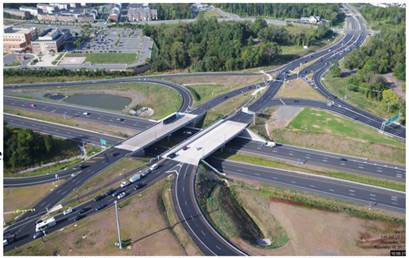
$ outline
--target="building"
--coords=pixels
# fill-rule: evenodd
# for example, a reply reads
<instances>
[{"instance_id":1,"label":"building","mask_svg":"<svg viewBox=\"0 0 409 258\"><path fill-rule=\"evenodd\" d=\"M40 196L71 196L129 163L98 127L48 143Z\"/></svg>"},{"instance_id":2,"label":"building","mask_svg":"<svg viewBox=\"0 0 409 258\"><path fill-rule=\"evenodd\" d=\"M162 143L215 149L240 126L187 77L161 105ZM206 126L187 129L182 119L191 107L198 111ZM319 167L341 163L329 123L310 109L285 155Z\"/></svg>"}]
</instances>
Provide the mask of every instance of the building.
<instances>
[{"instance_id":1,"label":"building","mask_svg":"<svg viewBox=\"0 0 409 258\"><path fill-rule=\"evenodd\" d=\"M118 22L120 18L121 10L121 4L114 4L112 8L108 17L108 20L114 22Z\"/></svg>"},{"instance_id":2,"label":"building","mask_svg":"<svg viewBox=\"0 0 409 258\"><path fill-rule=\"evenodd\" d=\"M5 52L7 53L32 52L32 42L37 36L37 31L35 27L29 28L15 28L12 26L6 26L4 30L3 41L3 47Z\"/></svg>"},{"instance_id":3,"label":"building","mask_svg":"<svg viewBox=\"0 0 409 258\"><path fill-rule=\"evenodd\" d=\"M22 11L17 9L13 9L5 8L3 10L4 13L17 17L24 19L30 18L31 16L30 12L26 11Z\"/></svg>"},{"instance_id":4,"label":"building","mask_svg":"<svg viewBox=\"0 0 409 258\"><path fill-rule=\"evenodd\" d=\"M29 12L32 16L37 16L38 14L38 9L34 7L26 6L23 6L19 7L20 12L21 11L25 11Z\"/></svg>"},{"instance_id":5,"label":"building","mask_svg":"<svg viewBox=\"0 0 409 258\"><path fill-rule=\"evenodd\" d=\"M95 16L91 14L89 15L79 15L77 18L77 22L82 23L90 23L95 21Z\"/></svg>"},{"instance_id":6,"label":"building","mask_svg":"<svg viewBox=\"0 0 409 258\"><path fill-rule=\"evenodd\" d=\"M312 16L308 17L301 17L300 20L301 22L315 24L321 23L321 17L319 16Z\"/></svg>"},{"instance_id":7,"label":"building","mask_svg":"<svg viewBox=\"0 0 409 258\"><path fill-rule=\"evenodd\" d=\"M37 9L43 13L46 14L52 14L56 11L58 11L58 7L50 5L51 4L39 3L41 4L37 4Z\"/></svg>"},{"instance_id":8,"label":"building","mask_svg":"<svg viewBox=\"0 0 409 258\"><path fill-rule=\"evenodd\" d=\"M144 7L137 5L131 5L128 9L128 11L127 15L128 21L146 21L157 20L158 18L156 9L151 9L148 7Z\"/></svg>"},{"instance_id":9,"label":"building","mask_svg":"<svg viewBox=\"0 0 409 258\"><path fill-rule=\"evenodd\" d=\"M65 10L69 9L70 5L66 3L51 3L48 5L56 7L59 10Z\"/></svg>"},{"instance_id":10,"label":"building","mask_svg":"<svg viewBox=\"0 0 409 258\"><path fill-rule=\"evenodd\" d=\"M38 55L41 54L43 55L48 54L53 54L58 53L61 49L64 43L66 36L66 34L61 31L57 28L53 28L55 29L49 29L44 32L38 39L32 42L32 49L33 53Z\"/></svg>"}]
</instances>

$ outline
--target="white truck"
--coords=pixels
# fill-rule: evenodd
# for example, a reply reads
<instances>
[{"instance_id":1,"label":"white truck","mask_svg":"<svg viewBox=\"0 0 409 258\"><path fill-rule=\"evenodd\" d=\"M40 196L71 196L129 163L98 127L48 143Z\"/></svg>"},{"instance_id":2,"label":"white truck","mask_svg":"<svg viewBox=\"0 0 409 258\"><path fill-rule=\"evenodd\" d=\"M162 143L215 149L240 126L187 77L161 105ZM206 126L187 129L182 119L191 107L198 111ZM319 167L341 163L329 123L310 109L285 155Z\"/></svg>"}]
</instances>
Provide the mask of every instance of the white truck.
<instances>
[{"instance_id":1,"label":"white truck","mask_svg":"<svg viewBox=\"0 0 409 258\"><path fill-rule=\"evenodd\" d=\"M47 228L56 225L56 221L54 217L50 217L52 218L49 218L45 220L43 220L37 221L36 226L36 232L42 231Z\"/></svg>"},{"instance_id":2,"label":"white truck","mask_svg":"<svg viewBox=\"0 0 409 258\"><path fill-rule=\"evenodd\" d=\"M265 144L265 146L269 147L273 147L277 144L274 142L270 141L266 141Z\"/></svg>"},{"instance_id":3,"label":"white truck","mask_svg":"<svg viewBox=\"0 0 409 258\"><path fill-rule=\"evenodd\" d=\"M130 183L133 183L140 180L141 178L141 174L139 173L137 174L136 174L130 177L129 180Z\"/></svg>"}]
</instances>

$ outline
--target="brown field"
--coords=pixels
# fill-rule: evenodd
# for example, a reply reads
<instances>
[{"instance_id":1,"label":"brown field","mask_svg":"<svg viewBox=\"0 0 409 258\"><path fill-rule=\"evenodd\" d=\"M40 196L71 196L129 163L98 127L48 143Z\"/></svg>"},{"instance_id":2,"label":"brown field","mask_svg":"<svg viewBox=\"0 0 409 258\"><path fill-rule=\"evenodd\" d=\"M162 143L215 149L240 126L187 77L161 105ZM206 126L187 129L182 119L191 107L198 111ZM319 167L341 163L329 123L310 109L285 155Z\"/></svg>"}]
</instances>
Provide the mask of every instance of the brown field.
<instances>
[{"instance_id":1,"label":"brown field","mask_svg":"<svg viewBox=\"0 0 409 258\"><path fill-rule=\"evenodd\" d=\"M253 189L234 188L238 195L239 199L252 208L257 216L266 219L266 214L257 214L257 212L267 212L281 225L288 235L289 241L285 246L277 249L257 248L238 238L232 240L251 255L269 255L292 256L307 255L311 256L324 255L331 256L335 255L354 256L370 255L371 256L389 255L389 250L395 248L404 249L404 241L405 227L380 221L372 221L354 217L343 213L337 213L299 206L284 202L272 200L261 194L257 190L257 183L245 180L255 186L253 191ZM374 246L380 243L383 236L389 236L399 238L385 248L375 248Z\"/></svg>"},{"instance_id":2,"label":"brown field","mask_svg":"<svg viewBox=\"0 0 409 258\"><path fill-rule=\"evenodd\" d=\"M320 94L310 86L307 82L300 78L293 80L284 83L282 87L280 89L275 97L278 98L294 98L309 99L321 101L326 101L326 98Z\"/></svg>"},{"instance_id":3,"label":"brown field","mask_svg":"<svg viewBox=\"0 0 409 258\"><path fill-rule=\"evenodd\" d=\"M32 207L52 190L57 186L63 182L61 180L57 183L50 183L44 184L25 187L9 188L4 188L3 192L4 212L15 211L18 209L28 209ZM16 216L21 214L10 213L4 215L4 219L6 223L12 221Z\"/></svg>"},{"instance_id":4,"label":"brown field","mask_svg":"<svg viewBox=\"0 0 409 258\"><path fill-rule=\"evenodd\" d=\"M127 205L120 209L121 239L130 241L131 243L128 247L121 250L115 247L114 243L117 239L117 235L115 219L115 212L113 208L103 211L97 214L84 219L63 229L62 231L55 232L45 237L45 241L37 240L6 254L10 255L75 255L79 256L84 255L100 255L117 256L121 255L132 256L161 255L167 255L184 256L186 253L171 231L166 218L161 200L161 193L166 181L162 180L138 195L122 202Z\"/></svg>"}]
</instances>

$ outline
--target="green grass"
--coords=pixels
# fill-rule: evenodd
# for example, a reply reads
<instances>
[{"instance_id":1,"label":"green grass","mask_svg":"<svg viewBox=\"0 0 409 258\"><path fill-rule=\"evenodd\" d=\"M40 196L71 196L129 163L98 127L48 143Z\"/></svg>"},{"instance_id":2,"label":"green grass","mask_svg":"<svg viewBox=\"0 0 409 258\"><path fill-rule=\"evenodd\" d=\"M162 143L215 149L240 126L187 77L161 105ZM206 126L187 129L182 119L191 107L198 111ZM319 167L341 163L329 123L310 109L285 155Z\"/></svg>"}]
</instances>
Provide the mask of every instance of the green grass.
<instances>
[{"instance_id":1,"label":"green grass","mask_svg":"<svg viewBox=\"0 0 409 258\"><path fill-rule=\"evenodd\" d=\"M326 87L332 93L340 99L344 99L346 95L346 101L359 108L368 112L384 118L390 117L393 113L388 113L384 105L377 101L366 97L365 94L358 92L354 92L348 89L348 77L343 77L341 78L332 76L331 73L327 73L323 81Z\"/></svg>"},{"instance_id":2,"label":"green grass","mask_svg":"<svg viewBox=\"0 0 409 258\"><path fill-rule=\"evenodd\" d=\"M327 112L315 110L310 108L306 108L298 114L296 118L291 121L287 128L290 129L300 130L305 132L322 133L329 133L335 135L351 138L367 141L367 142L378 143L396 146L403 147L402 142L394 138L385 136L379 133L374 129L370 128L347 119L336 116Z\"/></svg>"},{"instance_id":3,"label":"green grass","mask_svg":"<svg viewBox=\"0 0 409 258\"><path fill-rule=\"evenodd\" d=\"M86 144L85 147L87 154L87 156L91 156L96 154L102 151L103 150L102 147L97 146L92 144Z\"/></svg>"},{"instance_id":4,"label":"green grass","mask_svg":"<svg viewBox=\"0 0 409 258\"><path fill-rule=\"evenodd\" d=\"M24 76L4 76L4 84L14 84L25 83L46 82L60 82L79 81L90 80L111 79L115 77L111 76L81 76L77 75L73 76L55 76L51 77L45 76L40 76L26 75ZM7 88L7 85L4 85L5 88ZM121 76L116 76L119 77Z\"/></svg>"},{"instance_id":5,"label":"green grass","mask_svg":"<svg viewBox=\"0 0 409 258\"><path fill-rule=\"evenodd\" d=\"M250 93L246 93L232 98L213 108L208 111L205 117L202 128L203 127L204 128L208 126L218 120L231 113L236 109L245 103L247 103L252 97Z\"/></svg>"},{"instance_id":6,"label":"green grass","mask_svg":"<svg viewBox=\"0 0 409 258\"><path fill-rule=\"evenodd\" d=\"M66 55L66 57L86 57L85 62L89 62L92 64L132 64L136 62L137 54L138 53L91 53L83 54L71 53Z\"/></svg>"},{"instance_id":7,"label":"green grass","mask_svg":"<svg viewBox=\"0 0 409 258\"><path fill-rule=\"evenodd\" d=\"M405 192L405 183L381 179L373 177L363 175L359 175L355 173L351 172L334 171L330 169L324 168L320 168L313 166L308 167L305 165L300 166L294 165L290 163L286 163L281 161L276 161L269 158L254 155L246 154L233 154L225 152L224 153L218 152L218 157L223 158L234 161L242 162L250 164L281 169L288 170L297 171L341 179L350 181L360 183L377 186L400 191Z\"/></svg>"},{"instance_id":8,"label":"green grass","mask_svg":"<svg viewBox=\"0 0 409 258\"><path fill-rule=\"evenodd\" d=\"M226 93L234 89L234 87L221 85L217 84L202 84L200 85L192 85L186 86L191 92L194 97L194 106L198 106L201 105L209 100L218 96Z\"/></svg>"},{"instance_id":9,"label":"green grass","mask_svg":"<svg viewBox=\"0 0 409 258\"><path fill-rule=\"evenodd\" d=\"M5 172L5 176L8 177L6 176L13 177L20 177L37 176L52 173L58 172L60 170L71 167L82 161L81 159L75 159L75 160L64 162L59 163L51 166L38 169L31 172L23 173L15 173L17 174Z\"/></svg>"},{"instance_id":10,"label":"green grass","mask_svg":"<svg viewBox=\"0 0 409 258\"><path fill-rule=\"evenodd\" d=\"M5 64L5 66L18 66L22 63L18 61L15 61L9 64Z\"/></svg>"}]
</instances>

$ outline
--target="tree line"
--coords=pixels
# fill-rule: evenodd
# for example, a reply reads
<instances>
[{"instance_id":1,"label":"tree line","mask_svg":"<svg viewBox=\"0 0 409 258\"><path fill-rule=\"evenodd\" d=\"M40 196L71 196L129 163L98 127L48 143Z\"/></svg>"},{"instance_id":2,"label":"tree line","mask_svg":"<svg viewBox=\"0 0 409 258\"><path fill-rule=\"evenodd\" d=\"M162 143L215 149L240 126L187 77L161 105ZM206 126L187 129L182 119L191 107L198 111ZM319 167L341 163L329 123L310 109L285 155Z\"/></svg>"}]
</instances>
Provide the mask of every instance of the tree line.
<instances>
[{"instance_id":1,"label":"tree line","mask_svg":"<svg viewBox=\"0 0 409 258\"><path fill-rule=\"evenodd\" d=\"M76 143L69 141L55 138L51 136L38 134L29 129L13 128L4 123L4 160L5 168L13 172L32 166L53 161L53 160L66 158L75 154L79 154L79 150Z\"/></svg>"},{"instance_id":2,"label":"tree line","mask_svg":"<svg viewBox=\"0 0 409 258\"><path fill-rule=\"evenodd\" d=\"M174 25L162 24L158 26L144 25L143 31L146 36L152 37L156 45L157 49L153 55L149 62L153 71L160 71L172 69L181 69L188 68L192 71L220 71L244 69L259 66L272 64L275 59L279 58L281 51L280 45L307 45L332 35L332 31L326 27L320 26L311 33L303 33L291 34L285 28L276 26L268 26L264 19L258 18L254 23L248 22L218 22L216 18L205 18L201 16L195 22Z\"/></svg>"},{"instance_id":3,"label":"tree line","mask_svg":"<svg viewBox=\"0 0 409 258\"><path fill-rule=\"evenodd\" d=\"M150 8L158 10L157 11L158 19L161 20L165 20L184 19L189 19L193 18L192 5L193 4L181 3L174 3L170 4L160 3L156 3L154 4L150 4Z\"/></svg>"},{"instance_id":4,"label":"tree line","mask_svg":"<svg viewBox=\"0 0 409 258\"><path fill-rule=\"evenodd\" d=\"M339 4L313 4L277 3L221 3L214 5L228 12L234 13L243 16L260 16L276 18L298 18L308 16L319 16L325 19L330 21L333 26L343 21L346 15L339 9Z\"/></svg>"},{"instance_id":5,"label":"tree line","mask_svg":"<svg viewBox=\"0 0 409 258\"><path fill-rule=\"evenodd\" d=\"M81 68L77 70L61 69L11 69L4 69L2 74L6 77L17 76L27 76L46 77L69 76L85 76L92 77L111 76L115 77L124 76L131 76L135 73L131 71L110 71L102 69L91 70L85 68Z\"/></svg>"}]
</instances>

